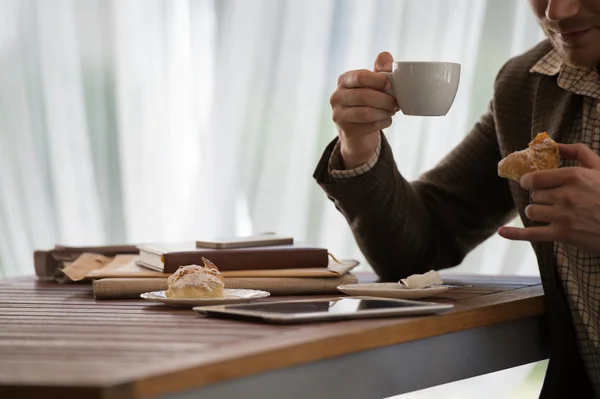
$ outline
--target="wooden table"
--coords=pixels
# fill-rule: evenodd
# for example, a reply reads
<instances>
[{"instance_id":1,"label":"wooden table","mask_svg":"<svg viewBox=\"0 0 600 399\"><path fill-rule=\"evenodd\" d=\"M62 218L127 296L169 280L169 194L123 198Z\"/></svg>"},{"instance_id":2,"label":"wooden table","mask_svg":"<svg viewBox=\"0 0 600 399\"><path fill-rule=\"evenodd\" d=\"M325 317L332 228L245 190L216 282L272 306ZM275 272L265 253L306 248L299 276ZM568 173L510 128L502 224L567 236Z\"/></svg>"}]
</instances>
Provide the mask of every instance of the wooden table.
<instances>
[{"instance_id":1,"label":"wooden table","mask_svg":"<svg viewBox=\"0 0 600 399\"><path fill-rule=\"evenodd\" d=\"M180 399L252 397L261 398L381 398L541 360L547 357L543 328L543 292L537 278L485 277L464 277L457 281L474 284L473 288L454 290L432 300L455 303L454 310L439 316L351 321L307 325L279 326L205 318L189 310L175 309L142 301L94 301L90 285L61 285L39 282L29 277L0 280L0 398L92 398L115 399L159 397Z\"/></svg>"}]
</instances>

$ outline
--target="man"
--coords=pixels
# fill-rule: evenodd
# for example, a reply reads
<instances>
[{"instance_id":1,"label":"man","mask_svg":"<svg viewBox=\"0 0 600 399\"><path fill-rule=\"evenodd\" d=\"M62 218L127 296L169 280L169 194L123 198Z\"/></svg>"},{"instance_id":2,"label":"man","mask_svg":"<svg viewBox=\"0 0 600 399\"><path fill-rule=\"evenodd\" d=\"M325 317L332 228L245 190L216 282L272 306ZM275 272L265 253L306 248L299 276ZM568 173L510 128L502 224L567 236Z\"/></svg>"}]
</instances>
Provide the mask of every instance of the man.
<instances>
[{"instance_id":1,"label":"man","mask_svg":"<svg viewBox=\"0 0 600 399\"><path fill-rule=\"evenodd\" d=\"M498 73L489 110L459 145L433 169L414 182L408 183L397 170L389 145L381 130L390 126L397 107L395 100L383 92L389 81L378 71L390 71L393 58L388 52L377 56L374 72L363 70L348 72L339 77L338 87L331 97L333 119L338 129L338 137L326 149L314 175L317 181L347 220L362 252L382 279L395 280L403 276L458 265L469 251L496 232L506 239L531 241L536 254L545 293L551 353L541 398L586 398L600 395L600 159L600 78L597 68L600 63L600 0L530 0L532 9L549 39L522 55L509 60ZM563 168L524 175L519 184L497 176L497 163L511 152L524 149L536 134L546 130L560 145ZM523 221L525 228L502 227L518 213Z\"/></svg>"}]
</instances>

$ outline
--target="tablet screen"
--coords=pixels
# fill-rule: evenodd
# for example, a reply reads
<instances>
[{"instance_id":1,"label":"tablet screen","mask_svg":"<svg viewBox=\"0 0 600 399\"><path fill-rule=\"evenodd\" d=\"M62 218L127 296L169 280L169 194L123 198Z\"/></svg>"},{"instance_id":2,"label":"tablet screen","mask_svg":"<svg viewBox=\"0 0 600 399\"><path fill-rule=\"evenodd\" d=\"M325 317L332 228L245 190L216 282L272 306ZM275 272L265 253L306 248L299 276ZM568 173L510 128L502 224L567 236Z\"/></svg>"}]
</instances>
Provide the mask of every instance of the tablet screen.
<instances>
[{"instance_id":1,"label":"tablet screen","mask_svg":"<svg viewBox=\"0 0 600 399\"><path fill-rule=\"evenodd\" d=\"M286 314L297 314L321 312L325 312L331 314L342 314L353 313L365 310L394 309L416 307L425 305L417 302L411 302L370 299L348 298L341 298L336 300L311 301L301 302L271 302L224 306L225 310L236 309L260 312Z\"/></svg>"}]
</instances>

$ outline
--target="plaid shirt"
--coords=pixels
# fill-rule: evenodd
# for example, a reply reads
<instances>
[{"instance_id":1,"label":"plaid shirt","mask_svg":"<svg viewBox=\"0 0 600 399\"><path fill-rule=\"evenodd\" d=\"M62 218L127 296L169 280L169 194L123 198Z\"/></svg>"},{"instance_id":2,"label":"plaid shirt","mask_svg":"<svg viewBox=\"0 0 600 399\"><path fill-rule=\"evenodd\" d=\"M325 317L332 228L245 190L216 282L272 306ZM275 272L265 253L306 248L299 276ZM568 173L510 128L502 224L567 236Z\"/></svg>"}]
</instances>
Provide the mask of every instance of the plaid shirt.
<instances>
[{"instance_id":1,"label":"plaid shirt","mask_svg":"<svg viewBox=\"0 0 600 399\"><path fill-rule=\"evenodd\" d=\"M380 137L375 151L369 160L364 164L353 169L345 170L339 147L341 143L338 141L329 160L329 173L331 177L337 180L341 180L350 179L364 174L373 168L373 167L378 161L381 149L381 137Z\"/></svg>"},{"instance_id":2,"label":"plaid shirt","mask_svg":"<svg viewBox=\"0 0 600 399\"><path fill-rule=\"evenodd\" d=\"M555 243L554 248L559 277L563 285L572 315L582 358L598 394L600 393L600 256L579 249L573 246ZM564 63L559 54L552 50L532 67L531 72L552 76L558 75L558 86L583 97L583 105L564 137L564 143L582 143L593 149L596 153L600 153L600 76L595 69L576 68ZM576 161L565 160L563 166L576 166Z\"/></svg>"},{"instance_id":3,"label":"plaid shirt","mask_svg":"<svg viewBox=\"0 0 600 399\"><path fill-rule=\"evenodd\" d=\"M600 256L579 249L573 246L555 243L554 251L557 267L557 274L563 285L574 323L581 355L597 394L600 395ZM583 97L582 107L571 124L562 141L566 143L584 143L596 152L600 154L600 76L595 69L582 69L565 64L559 54L552 49L532 67L530 72L551 76L558 75L558 85L563 89ZM328 172L331 178L336 181L348 180L366 173L376 165L381 153L381 138L375 152L368 162L354 169L345 170L339 149L339 140L336 144L329 159ZM576 162L563 160L565 166L575 166Z\"/></svg>"}]
</instances>

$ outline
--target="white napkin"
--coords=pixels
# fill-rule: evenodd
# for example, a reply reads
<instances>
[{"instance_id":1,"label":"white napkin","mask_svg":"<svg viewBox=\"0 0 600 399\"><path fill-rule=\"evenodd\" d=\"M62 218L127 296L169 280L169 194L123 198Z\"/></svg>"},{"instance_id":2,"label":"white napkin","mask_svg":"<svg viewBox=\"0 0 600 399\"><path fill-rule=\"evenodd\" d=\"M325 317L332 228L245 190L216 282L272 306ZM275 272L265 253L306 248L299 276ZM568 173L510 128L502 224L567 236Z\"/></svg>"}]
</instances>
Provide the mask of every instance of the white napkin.
<instances>
[{"instance_id":1,"label":"white napkin","mask_svg":"<svg viewBox=\"0 0 600 399\"><path fill-rule=\"evenodd\" d=\"M400 283L410 289L420 288L428 286L434 284L443 284L440 274L437 271L431 270L424 274L414 274L405 279L401 279Z\"/></svg>"}]
</instances>

